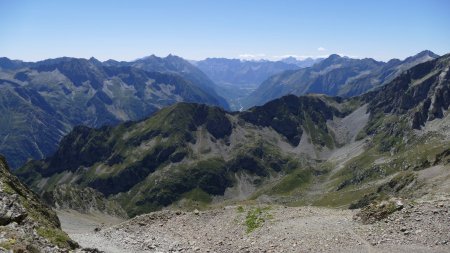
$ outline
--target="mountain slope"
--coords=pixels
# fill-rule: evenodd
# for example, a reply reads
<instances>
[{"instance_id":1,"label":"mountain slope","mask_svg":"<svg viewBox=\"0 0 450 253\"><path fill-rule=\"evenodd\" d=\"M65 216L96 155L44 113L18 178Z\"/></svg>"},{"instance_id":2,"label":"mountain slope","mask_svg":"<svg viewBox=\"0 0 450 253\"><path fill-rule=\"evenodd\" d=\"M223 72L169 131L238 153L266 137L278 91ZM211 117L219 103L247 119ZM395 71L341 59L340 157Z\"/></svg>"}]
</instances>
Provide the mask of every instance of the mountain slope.
<instances>
[{"instance_id":1,"label":"mountain slope","mask_svg":"<svg viewBox=\"0 0 450 253\"><path fill-rule=\"evenodd\" d=\"M42 158L54 152L61 137L70 131L72 127L82 124L94 127L99 127L103 125L110 125L129 120L138 120L148 116L160 108L182 101L203 103L213 105L221 105L220 101L193 83L176 74L145 71L137 68L125 66L121 67L106 66L94 59L57 58L34 63L25 63L30 67L20 68L13 68L0 71L0 111L3 116L0 122L0 152L4 153L10 160L12 167L16 168L30 158Z\"/></svg>"},{"instance_id":2,"label":"mountain slope","mask_svg":"<svg viewBox=\"0 0 450 253\"><path fill-rule=\"evenodd\" d=\"M287 71L269 78L261 84L257 90L256 90L246 98L244 107L250 107L254 105L259 105L276 98L288 94L301 95L311 93L321 93L333 96L341 96L345 97L359 95L390 82L403 71L413 66L437 57L438 56L429 51L424 51L416 55L408 58L403 61L397 60L392 60L386 63L376 61L372 59L354 59L333 55L309 68L306 68L295 71Z\"/></svg>"},{"instance_id":3,"label":"mountain slope","mask_svg":"<svg viewBox=\"0 0 450 253\"><path fill-rule=\"evenodd\" d=\"M343 116L349 112L341 111L337 106L344 107L349 104L322 97L305 97L299 98L292 96L283 98L273 104L240 114L230 114L218 108L201 105L181 103L161 110L149 119L139 122L122 124L114 128L108 127L93 129L82 127L76 128L62 140L59 150L53 156L41 161L32 162L18 171L21 178L40 192L51 190L57 184L69 183L76 179L77 184L91 187L119 201L131 215L160 208L184 198L197 198L198 196L223 195L227 189L241 183L240 176L248 175L253 180L267 181L276 174L297 170L304 171L299 167L299 162L288 154L284 155L278 146L281 141L287 148L293 150L301 137L306 140L316 124L322 131L316 138L311 138L311 145L326 149L336 146L332 135L326 126L326 121L334 116ZM273 106L283 108L284 115L270 115ZM273 131L265 122L274 118L280 119L275 121ZM297 120L291 121L301 110L303 115ZM259 131L260 126L268 130L266 134ZM295 131L294 142L290 139ZM281 127L285 122L288 128ZM306 167L304 173L309 174Z\"/></svg>"},{"instance_id":4,"label":"mountain slope","mask_svg":"<svg viewBox=\"0 0 450 253\"><path fill-rule=\"evenodd\" d=\"M71 249L75 249L79 246L66 235L61 229L60 222L55 212L41 202L38 196L31 191L24 185L13 175L11 174L4 158L0 156L0 200L0 228L1 232L0 241L0 251L23 252L66 252Z\"/></svg>"},{"instance_id":5,"label":"mountain slope","mask_svg":"<svg viewBox=\"0 0 450 253\"><path fill-rule=\"evenodd\" d=\"M73 184L98 190L109 198L118 201L131 216L171 206L176 207L199 208L211 204L244 200L298 205L305 204L333 206L363 205L370 200L392 196L412 197L422 195L431 189L436 193L448 192L450 153L450 116L448 112L450 79L450 54L437 59L420 64L407 71L382 88L365 95L346 99L314 95L299 97L289 95L243 112L228 113L221 109L198 104L180 103L161 110L146 120L97 129L78 127L63 139L56 154L44 160L30 162L18 171L20 178L34 189L43 194L62 184Z\"/></svg>"},{"instance_id":6,"label":"mountain slope","mask_svg":"<svg viewBox=\"0 0 450 253\"><path fill-rule=\"evenodd\" d=\"M180 57L171 54L164 58L153 55L129 62L119 62L111 60L104 62L105 65L110 66L129 66L148 71L174 74L181 75L182 77L206 92L215 99L214 105L218 105L225 109L229 109L229 106L225 99L217 94L215 90L216 84L206 75L199 69L187 61Z\"/></svg>"}]
</instances>

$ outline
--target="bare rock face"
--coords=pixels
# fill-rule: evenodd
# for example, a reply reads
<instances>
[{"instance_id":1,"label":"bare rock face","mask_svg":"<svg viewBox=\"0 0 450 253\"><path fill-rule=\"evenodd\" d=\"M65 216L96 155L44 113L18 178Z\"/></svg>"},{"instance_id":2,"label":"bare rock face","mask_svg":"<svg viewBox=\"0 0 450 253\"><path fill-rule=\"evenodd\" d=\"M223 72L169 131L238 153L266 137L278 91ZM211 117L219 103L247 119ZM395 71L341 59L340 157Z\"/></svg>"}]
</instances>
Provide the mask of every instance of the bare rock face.
<instances>
[{"instance_id":1,"label":"bare rock face","mask_svg":"<svg viewBox=\"0 0 450 253\"><path fill-rule=\"evenodd\" d=\"M78 248L78 244L70 239L66 233L61 230L60 222L55 212L40 201L39 197L19 181L15 176L10 173L8 166L4 158L0 156L0 252L10 251L15 252L66 252Z\"/></svg>"},{"instance_id":2,"label":"bare rock face","mask_svg":"<svg viewBox=\"0 0 450 253\"><path fill-rule=\"evenodd\" d=\"M13 222L19 223L23 221L27 216L27 214L26 210L22 206L18 204L20 200L19 201L19 196L16 194L10 195L6 193L2 192L0 192L0 200L1 198L0 207L0 225L4 226L9 224Z\"/></svg>"}]
</instances>

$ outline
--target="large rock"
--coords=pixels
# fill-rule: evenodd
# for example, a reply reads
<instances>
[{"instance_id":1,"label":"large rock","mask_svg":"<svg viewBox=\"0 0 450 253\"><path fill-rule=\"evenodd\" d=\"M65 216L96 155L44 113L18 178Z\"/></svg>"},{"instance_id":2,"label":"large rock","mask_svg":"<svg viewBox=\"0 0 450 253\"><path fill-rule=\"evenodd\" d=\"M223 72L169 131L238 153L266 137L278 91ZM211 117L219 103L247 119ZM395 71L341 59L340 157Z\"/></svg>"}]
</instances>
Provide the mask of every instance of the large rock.
<instances>
[{"instance_id":1,"label":"large rock","mask_svg":"<svg viewBox=\"0 0 450 253\"><path fill-rule=\"evenodd\" d=\"M10 173L8 166L4 158L0 155L0 248L0 252L10 251L15 252L67 252L78 247L77 243L71 240L61 229L60 222L55 212L47 206L41 202L38 196L21 183L15 176Z\"/></svg>"}]
</instances>

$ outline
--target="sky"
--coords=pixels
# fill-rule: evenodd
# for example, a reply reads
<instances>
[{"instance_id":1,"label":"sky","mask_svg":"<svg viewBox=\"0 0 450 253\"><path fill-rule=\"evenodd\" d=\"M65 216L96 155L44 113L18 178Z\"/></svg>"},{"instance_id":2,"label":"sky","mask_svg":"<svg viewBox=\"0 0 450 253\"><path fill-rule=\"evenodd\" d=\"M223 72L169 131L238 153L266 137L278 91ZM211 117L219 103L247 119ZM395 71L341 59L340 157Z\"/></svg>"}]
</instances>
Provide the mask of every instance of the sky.
<instances>
[{"instance_id":1,"label":"sky","mask_svg":"<svg viewBox=\"0 0 450 253\"><path fill-rule=\"evenodd\" d=\"M85 58L131 60L154 54L160 56L174 54L192 60L198 60L210 57L218 57L252 59L278 59L290 55L300 58L325 56L334 53L360 58L367 57L383 60L394 58L402 59L427 49L441 55L450 52L450 0L318 0L314 1L288 0L151 0L144 1L120 0L39 0L0 0L0 56L30 61L66 56Z\"/></svg>"}]
</instances>

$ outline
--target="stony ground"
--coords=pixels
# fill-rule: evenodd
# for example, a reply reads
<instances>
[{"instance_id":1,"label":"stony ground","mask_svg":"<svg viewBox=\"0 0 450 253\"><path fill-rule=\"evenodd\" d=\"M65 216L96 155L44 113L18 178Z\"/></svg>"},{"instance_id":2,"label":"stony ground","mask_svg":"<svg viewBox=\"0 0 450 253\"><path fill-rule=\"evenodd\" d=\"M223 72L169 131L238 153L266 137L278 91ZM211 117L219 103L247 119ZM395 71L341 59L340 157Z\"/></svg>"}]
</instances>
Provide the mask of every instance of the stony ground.
<instances>
[{"instance_id":1,"label":"stony ground","mask_svg":"<svg viewBox=\"0 0 450 253\"><path fill-rule=\"evenodd\" d=\"M256 206L246 206L242 208L233 206L202 212L161 211L136 217L130 220L109 227L105 224L101 225L98 219L89 221L87 217L80 223L72 222L77 219L74 215L59 214L65 230L84 247L96 247L107 252L409 252L450 252L450 202L447 198L442 200L424 201L405 205L404 209L383 220L370 225L364 225L354 219L354 214L359 211L329 209L312 207L261 206L261 212L257 212ZM253 221L260 224L252 232L248 231L249 223ZM248 219L249 212L256 213L256 220ZM77 224L77 228L73 230L73 224Z\"/></svg>"},{"instance_id":2,"label":"stony ground","mask_svg":"<svg viewBox=\"0 0 450 253\"><path fill-rule=\"evenodd\" d=\"M429 248L439 247L441 246L450 253L450 202L445 199L431 201L422 200L418 203L407 204L402 210L394 213L384 220L376 223L372 226L365 227L364 230L365 239L373 245L420 245Z\"/></svg>"}]
</instances>

